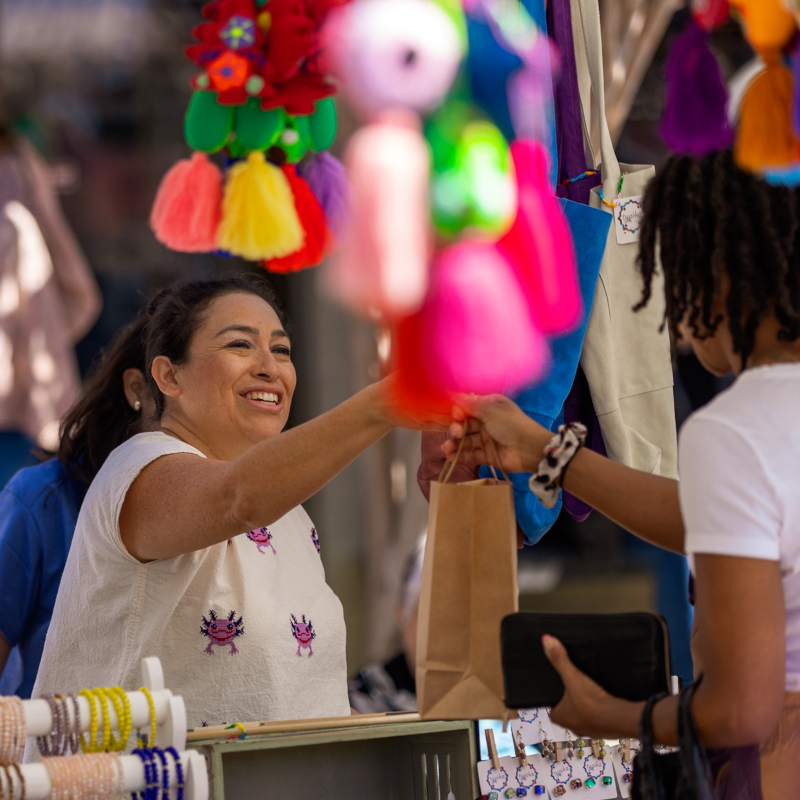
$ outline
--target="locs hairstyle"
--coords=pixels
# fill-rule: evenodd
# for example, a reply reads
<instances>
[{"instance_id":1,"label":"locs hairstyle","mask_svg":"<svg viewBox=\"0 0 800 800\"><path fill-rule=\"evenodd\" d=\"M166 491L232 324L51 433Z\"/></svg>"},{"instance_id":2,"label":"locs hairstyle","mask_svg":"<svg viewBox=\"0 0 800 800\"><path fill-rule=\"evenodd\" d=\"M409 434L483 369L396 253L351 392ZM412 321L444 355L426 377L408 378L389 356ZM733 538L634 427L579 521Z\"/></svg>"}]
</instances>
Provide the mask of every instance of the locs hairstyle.
<instances>
[{"instance_id":1,"label":"locs hairstyle","mask_svg":"<svg viewBox=\"0 0 800 800\"><path fill-rule=\"evenodd\" d=\"M787 187L769 185L766 181L737 167L729 150L711 153L699 160L688 156L672 157L649 185L644 200L644 215L638 260L644 281L643 298L636 308L643 307L651 297L658 266L657 255L659 249L666 290L665 322L676 337L680 323L685 320L696 337L703 339L714 333L721 321L720 315L712 315L711 302L721 291L723 273L730 279L726 309L735 350L746 362L753 349L756 329L765 318L775 315L781 325L780 340L793 341L800 337L800 193Z\"/></svg>"}]
</instances>

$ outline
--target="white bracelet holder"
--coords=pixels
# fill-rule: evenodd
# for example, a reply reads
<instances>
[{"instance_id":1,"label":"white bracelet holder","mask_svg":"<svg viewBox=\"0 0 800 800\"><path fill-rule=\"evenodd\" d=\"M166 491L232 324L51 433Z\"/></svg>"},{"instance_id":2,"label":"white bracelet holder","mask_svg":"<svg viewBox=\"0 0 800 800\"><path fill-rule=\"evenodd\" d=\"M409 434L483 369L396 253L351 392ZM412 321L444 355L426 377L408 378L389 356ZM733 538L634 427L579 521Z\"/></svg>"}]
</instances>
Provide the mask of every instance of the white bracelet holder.
<instances>
[{"instance_id":1,"label":"white bracelet holder","mask_svg":"<svg viewBox=\"0 0 800 800\"><path fill-rule=\"evenodd\" d=\"M208 800L209 794L208 777L205 758L196 749L180 752L184 781L183 800ZM25 779L25 800L45 800L51 795L52 785L47 770L42 762L18 765ZM135 756L119 756L123 770L123 789L125 793L142 792L146 787L144 765L140 758ZM178 775L174 760L167 756L170 793L171 800L177 798ZM13 783L14 796L22 797L22 786L14 770L9 770ZM7 778L0 771L0 785L5 789L6 797L10 796Z\"/></svg>"},{"instance_id":2,"label":"white bracelet holder","mask_svg":"<svg viewBox=\"0 0 800 800\"><path fill-rule=\"evenodd\" d=\"M156 715L156 736L155 745L162 748L173 747L180 753L185 747L187 723L184 700L164 687L163 671L159 659L153 656L142 660L143 683L150 691ZM43 699L23 700L28 737L46 736L52 732L55 724L49 702ZM150 705L147 697L142 691L127 692L133 729L149 730L151 725ZM90 702L84 697L76 697L80 709L81 733L88 733L90 724ZM113 705L108 703L109 724L113 730L118 730L118 720ZM65 704L71 730L74 730L75 721L71 704ZM98 733L102 733L102 719L98 719Z\"/></svg>"}]
</instances>

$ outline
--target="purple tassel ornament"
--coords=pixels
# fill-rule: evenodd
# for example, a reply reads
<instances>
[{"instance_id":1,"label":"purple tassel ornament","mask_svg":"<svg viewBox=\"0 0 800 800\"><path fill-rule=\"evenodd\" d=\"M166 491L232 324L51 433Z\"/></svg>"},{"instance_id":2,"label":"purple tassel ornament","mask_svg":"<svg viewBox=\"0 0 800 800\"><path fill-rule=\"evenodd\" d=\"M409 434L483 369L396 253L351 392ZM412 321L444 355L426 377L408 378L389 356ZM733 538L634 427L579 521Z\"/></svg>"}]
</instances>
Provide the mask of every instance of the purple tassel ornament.
<instances>
[{"instance_id":1,"label":"purple tassel ornament","mask_svg":"<svg viewBox=\"0 0 800 800\"><path fill-rule=\"evenodd\" d=\"M728 121L726 107L728 98L727 91L718 63L708 44L709 34L692 20L685 31L674 40L666 65L666 100L661 129L663 140L672 151L700 157L711 151L732 147L734 139L734 131Z\"/></svg>"},{"instance_id":2,"label":"purple tassel ornament","mask_svg":"<svg viewBox=\"0 0 800 800\"><path fill-rule=\"evenodd\" d=\"M302 167L302 176L308 184L323 209L329 227L337 238L341 236L348 218L349 204L349 185L345 169L341 162L326 152L321 152Z\"/></svg>"}]
</instances>

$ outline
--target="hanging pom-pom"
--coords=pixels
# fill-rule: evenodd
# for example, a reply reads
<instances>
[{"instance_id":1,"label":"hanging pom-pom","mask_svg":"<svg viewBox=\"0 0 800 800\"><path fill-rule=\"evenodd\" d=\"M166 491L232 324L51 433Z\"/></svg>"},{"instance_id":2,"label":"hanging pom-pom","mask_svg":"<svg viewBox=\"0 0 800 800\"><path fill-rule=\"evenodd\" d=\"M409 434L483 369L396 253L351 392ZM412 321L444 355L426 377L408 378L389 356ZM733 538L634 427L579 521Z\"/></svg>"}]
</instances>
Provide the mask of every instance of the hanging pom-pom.
<instances>
[{"instance_id":1,"label":"hanging pom-pom","mask_svg":"<svg viewBox=\"0 0 800 800\"><path fill-rule=\"evenodd\" d=\"M329 227L336 236L340 235L347 221L349 206L349 185L345 169L341 162L327 152L321 152L302 167L302 176L315 196L323 210Z\"/></svg>"},{"instance_id":2,"label":"hanging pom-pom","mask_svg":"<svg viewBox=\"0 0 800 800\"><path fill-rule=\"evenodd\" d=\"M324 211L305 180L298 175L294 165L287 164L282 167L293 193L295 205L299 218L305 232L305 243L296 251L286 256L269 260L264 265L269 272L286 273L318 265L333 248L334 238L327 225Z\"/></svg>"},{"instance_id":3,"label":"hanging pom-pom","mask_svg":"<svg viewBox=\"0 0 800 800\"><path fill-rule=\"evenodd\" d=\"M701 157L710 151L732 147L734 139L734 132L728 121L726 110L727 100L727 90L717 61L709 46L709 34L692 20L685 31L678 36L672 45L666 65L666 100L661 129L663 140L673 151Z\"/></svg>"},{"instance_id":4,"label":"hanging pom-pom","mask_svg":"<svg viewBox=\"0 0 800 800\"><path fill-rule=\"evenodd\" d=\"M256 151L249 154L246 160L233 164L228 173L222 208L222 217L217 236L217 245L220 249L253 261L269 260L293 253L302 246L305 235L297 213L291 188L285 174L279 167L267 162L263 152Z\"/></svg>"},{"instance_id":5,"label":"hanging pom-pom","mask_svg":"<svg viewBox=\"0 0 800 800\"><path fill-rule=\"evenodd\" d=\"M735 148L735 159L740 167L756 172L773 167L781 167L794 162L800 158L800 143L793 132L791 119L792 99L792 75L782 63L778 52L765 54L766 69L754 79L744 96L741 106L739 126Z\"/></svg>"},{"instance_id":6,"label":"hanging pom-pom","mask_svg":"<svg viewBox=\"0 0 800 800\"><path fill-rule=\"evenodd\" d=\"M209 160L205 153L195 152L191 159L181 160L168 171L162 180L151 212L150 223L157 239L171 249L183 252L208 252L216 249L216 235L220 220L220 208L222 200L222 177L219 168Z\"/></svg>"}]
</instances>

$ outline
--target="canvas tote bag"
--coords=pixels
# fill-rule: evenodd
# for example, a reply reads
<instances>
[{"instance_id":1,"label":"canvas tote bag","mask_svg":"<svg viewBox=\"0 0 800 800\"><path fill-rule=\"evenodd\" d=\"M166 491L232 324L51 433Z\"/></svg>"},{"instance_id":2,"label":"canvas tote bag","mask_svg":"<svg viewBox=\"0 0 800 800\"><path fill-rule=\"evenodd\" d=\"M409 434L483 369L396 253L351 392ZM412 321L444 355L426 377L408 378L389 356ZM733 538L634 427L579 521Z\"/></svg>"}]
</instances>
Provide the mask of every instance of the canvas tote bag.
<instances>
[{"instance_id":1,"label":"canvas tote bag","mask_svg":"<svg viewBox=\"0 0 800 800\"><path fill-rule=\"evenodd\" d=\"M668 330L660 331L665 309L663 276L659 273L653 283L651 300L644 309L634 313L633 308L640 300L643 283L637 267L638 243L618 244L616 226L611 223L580 362L589 384L592 401L598 417L608 456L614 460L640 470L669 477L677 477L677 435L674 410L673 382ZM654 166L619 164L613 148L605 113L600 24L598 0L571 0L573 33L586 148L591 153L589 85L594 96L594 108L599 119L603 197L608 200L642 195L655 173ZM598 186L590 191L590 206L612 214L614 210L602 202ZM622 188L618 195L617 190L623 172Z\"/></svg>"},{"instance_id":2,"label":"canvas tote bag","mask_svg":"<svg viewBox=\"0 0 800 800\"><path fill-rule=\"evenodd\" d=\"M417 706L422 719L469 719L502 718L506 712L500 648L500 627L503 617L518 610L517 563L517 541L512 486L507 480L483 479L460 483L448 483L452 465L448 461L439 480L431 483L429 524L421 578L416 666Z\"/></svg>"}]
</instances>

